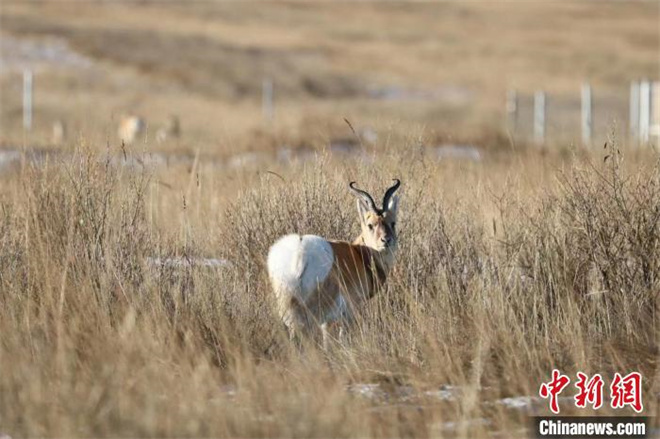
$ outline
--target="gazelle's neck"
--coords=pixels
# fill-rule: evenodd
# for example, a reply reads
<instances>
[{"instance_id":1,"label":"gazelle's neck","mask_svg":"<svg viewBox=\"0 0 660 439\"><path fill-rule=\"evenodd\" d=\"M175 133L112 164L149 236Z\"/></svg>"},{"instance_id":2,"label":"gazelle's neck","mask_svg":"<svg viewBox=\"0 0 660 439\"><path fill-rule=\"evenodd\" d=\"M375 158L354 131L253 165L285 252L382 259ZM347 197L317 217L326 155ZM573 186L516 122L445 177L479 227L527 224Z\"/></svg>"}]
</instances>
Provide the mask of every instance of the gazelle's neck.
<instances>
[{"instance_id":1,"label":"gazelle's neck","mask_svg":"<svg viewBox=\"0 0 660 439\"><path fill-rule=\"evenodd\" d=\"M357 245L369 248L369 249L377 262L379 264L385 275L388 275L394 264L396 260L397 245L396 244L392 247L379 250L372 247L366 245L365 241L362 235L359 235L352 243L353 245Z\"/></svg>"},{"instance_id":2,"label":"gazelle's neck","mask_svg":"<svg viewBox=\"0 0 660 439\"><path fill-rule=\"evenodd\" d=\"M354 245L359 245L364 246L366 245L364 239L362 235L360 235L351 243Z\"/></svg>"}]
</instances>

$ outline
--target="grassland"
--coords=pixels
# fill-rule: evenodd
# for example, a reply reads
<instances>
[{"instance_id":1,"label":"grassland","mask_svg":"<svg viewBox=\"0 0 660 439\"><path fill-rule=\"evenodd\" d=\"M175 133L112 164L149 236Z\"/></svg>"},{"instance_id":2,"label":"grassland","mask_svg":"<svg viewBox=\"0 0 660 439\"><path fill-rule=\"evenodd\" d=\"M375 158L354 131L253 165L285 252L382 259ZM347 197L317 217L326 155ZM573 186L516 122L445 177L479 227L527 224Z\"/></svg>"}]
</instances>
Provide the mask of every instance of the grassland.
<instances>
[{"instance_id":1,"label":"grassland","mask_svg":"<svg viewBox=\"0 0 660 439\"><path fill-rule=\"evenodd\" d=\"M21 160L0 164L0 436L95 437L527 437L530 414L548 414L547 403L534 398L554 366L568 375L641 371L646 415L659 415L658 332L660 167L656 150L627 144L625 115L629 80L658 76L658 2L446 2L440 3L354 2L1 2L0 147L16 147ZM264 266L268 246L284 232L312 233L347 240L359 233L350 180L377 194L395 177L402 179L399 259L385 290L366 306L344 340L325 352L310 344L299 350L291 345L273 310ZM550 120L548 148L534 148L502 129L505 92L513 86L524 96L543 86L557 105L574 110L581 81L594 85L596 108L596 146L573 148L579 135L571 120ZM67 44L76 61L42 62L35 67L35 127L29 134L21 130L21 72L24 44ZM123 147L115 136L121 114L141 114L149 124L147 137ZM479 145L479 159L439 158L435 145L464 143ZM264 76L275 82L276 113L273 121L262 119L260 95ZM182 138L157 143L152 134L173 113L181 118ZM65 120L70 136L59 145L51 142L51 123ZM370 126L378 137L359 141L343 118L361 133ZM562 414L589 414L563 399ZM304 153L290 160L277 154L296 150ZM351 147L332 149L337 138ZM629 413L603 408L597 414Z\"/></svg>"},{"instance_id":2,"label":"grassland","mask_svg":"<svg viewBox=\"0 0 660 439\"><path fill-rule=\"evenodd\" d=\"M36 126L29 143L49 144L51 123L59 118L68 122L73 141L81 130L92 144L116 143L116 122L122 113L136 113L145 116L153 132L172 114L180 115L184 136L180 143L162 147L220 153L267 148L270 143L309 143L310 135L324 138L347 134L341 118L347 117L357 125L406 133L424 127L428 134L469 141L485 132L501 131L504 121L504 102L507 89L516 88L524 99L540 88L550 93L548 134L567 145L578 141L579 84L591 81L596 101L595 124L601 145L613 121L625 132L629 81L659 75L660 32L657 25L660 13L657 2L445 2L439 3L305 2L180 2L3 2L0 20L2 34L35 41L62 41L93 62L89 68L53 66L36 71ZM20 73L9 66L2 76L2 135L4 144L22 142ZM276 115L272 124L260 117L261 84L264 78L271 78L275 85ZM399 90L405 96L382 98Z\"/></svg>"},{"instance_id":3,"label":"grassland","mask_svg":"<svg viewBox=\"0 0 660 439\"><path fill-rule=\"evenodd\" d=\"M637 369L644 375L645 414L657 414L657 314L660 177L656 155L632 150L624 159L613 146L601 153L543 157L535 150L482 163L440 162L424 155L423 148L407 145L379 158L377 166L359 160L341 161L331 157L287 167L272 162L269 173L218 172L211 168L128 171L83 148L66 161L19 168L3 179L0 273L0 426L11 436L36 436L429 437L525 436L529 413L549 413L544 402L533 401L517 410L501 402L506 397L534 396L553 366L572 376L577 370L608 375ZM264 267L267 248L278 235L293 231L350 240L359 230L347 181L356 180L376 193L394 176L403 179L399 260L386 288L360 315L347 340L325 352L312 345L294 349L274 314ZM199 257L226 258L231 266L209 267L194 264ZM154 265L149 258L178 258L192 264ZM562 413L575 413L572 403L563 401ZM226 197L241 182L238 197Z\"/></svg>"}]
</instances>

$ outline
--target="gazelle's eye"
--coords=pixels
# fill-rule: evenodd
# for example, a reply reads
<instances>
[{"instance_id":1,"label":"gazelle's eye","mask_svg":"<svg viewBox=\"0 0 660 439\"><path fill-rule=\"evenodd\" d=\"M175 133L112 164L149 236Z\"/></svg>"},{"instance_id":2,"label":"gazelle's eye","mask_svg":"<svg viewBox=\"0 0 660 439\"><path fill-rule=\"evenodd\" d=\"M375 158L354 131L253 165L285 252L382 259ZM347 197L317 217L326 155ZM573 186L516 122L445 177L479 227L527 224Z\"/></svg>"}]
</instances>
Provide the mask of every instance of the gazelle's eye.
<instances>
[{"instance_id":1,"label":"gazelle's eye","mask_svg":"<svg viewBox=\"0 0 660 439\"><path fill-rule=\"evenodd\" d=\"M373 225L372 224L368 224L368 226L369 230L373 230Z\"/></svg>"}]
</instances>

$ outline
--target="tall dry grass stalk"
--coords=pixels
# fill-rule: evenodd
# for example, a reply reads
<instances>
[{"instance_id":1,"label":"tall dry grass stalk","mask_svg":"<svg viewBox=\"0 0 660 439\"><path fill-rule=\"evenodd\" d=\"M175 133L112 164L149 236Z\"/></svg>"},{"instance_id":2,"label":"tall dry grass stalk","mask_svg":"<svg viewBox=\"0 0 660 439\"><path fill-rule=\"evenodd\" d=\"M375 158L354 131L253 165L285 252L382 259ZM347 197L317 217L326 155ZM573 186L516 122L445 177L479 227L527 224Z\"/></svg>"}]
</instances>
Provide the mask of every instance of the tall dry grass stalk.
<instances>
[{"instance_id":1,"label":"tall dry grass stalk","mask_svg":"<svg viewBox=\"0 0 660 439\"><path fill-rule=\"evenodd\" d=\"M458 168L436 164L409 151L378 157L376 163L337 163L326 157L314 164L281 171L282 179L264 172L232 202L197 215L215 217L216 228L183 233L158 230L148 211L156 176L146 172L126 173L107 159L80 150L72 161L23 167L16 175L0 206L0 431L15 436L165 436L316 437L483 436L493 431L515 432L527 425L526 412L509 410L495 401L503 396L534 395L552 367L604 374L635 369L643 372L647 411L656 412L657 297L660 268L658 221L660 214L660 167L637 157L627 164L613 146L604 164L600 157L573 158L557 176L558 186L536 191L522 186L525 175L510 177L511 170L539 174L538 156L520 158L525 165L504 172L499 164ZM356 179L362 187L378 190L394 176L402 179L399 260L383 292L368 304L342 344L336 343L327 354L308 344L301 352L291 346L272 309L264 263L269 245L283 233L299 232L349 240L359 231L348 182ZM149 264L148 258L178 256L183 262L210 251L231 261L231 266L210 268L184 262L177 266ZM171 208L161 214L185 228L202 219L189 210L179 218ZM487 191L479 175L491 168L504 183ZM378 393L366 399L360 383L378 384ZM434 396L445 385L458 390L446 400ZM189 188L191 175L173 184Z\"/></svg>"}]
</instances>

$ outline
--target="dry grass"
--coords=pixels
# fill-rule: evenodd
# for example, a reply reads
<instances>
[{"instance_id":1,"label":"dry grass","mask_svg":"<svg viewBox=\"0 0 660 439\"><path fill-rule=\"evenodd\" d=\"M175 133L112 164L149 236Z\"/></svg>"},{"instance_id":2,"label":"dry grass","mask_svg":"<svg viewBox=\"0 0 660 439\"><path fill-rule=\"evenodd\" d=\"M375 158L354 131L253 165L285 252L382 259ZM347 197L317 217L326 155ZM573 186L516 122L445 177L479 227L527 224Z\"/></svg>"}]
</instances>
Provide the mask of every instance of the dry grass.
<instances>
[{"instance_id":1,"label":"dry grass","mask_svg":"<svg viewBox=\"0 0 660 439\"><path fill-rule=\"evenodd\" d=\"M338 163L326 156L316 163L285 168L271 166L285 181L269 173L222 174L202 168L160 175L147 172L130 173L82 147L70 162L22 168L6 180L0 208L0 426L11 436L151 436L316 437L485 436L497 431L518 434L527 426L526 413L492 403L500 397L535 394L553 365L570 374L578 370L609 375L615 371L639 370L644 374L645 408L648 414L657 413L657 316L660 174L656 155L632 152L626 161L614 147L602 154L540 159L536 152L492 159L484 164L436 163L411 146L378 157L377 166L358 162ZM294 231L347 239L357 232L353 202L346 187L350 179L376 191L394 175L403 179L399 261L385 289L361 314L347 341L326 354L309 345L301 353L292 347L271 309L264 265L267 248L280 234ZM193 258L200 255L228 258L232 267L151 267L144 258L151 256ZM351 390L357 383L378 383L382 398L368 399ZM455 399L442 401L426 393L450 385L459 389ZM246 187L239 196L220 200L218 193L238 180Z\"/></svg>"},{"instance_id":2,"label":"dry grass","mask_svg":"<svg viewBox=\"0 0 660 439\"><path fill-rule=\"evenodd\" d=\"M574 111L578 84L588 79L595 87L597 133L604 138L613 119L623 132L628 80L658 75L658 2L279 3L227 2L3 2L0 12L1 35L30 40L61 39L92 61L89 68L50 66L35 71L35 130L22 133L20 74L10 66L0 73L0 145L49 146L52 121L65 119L71 136L60 148L71 151L32 166L29 161L0 177L0 432L13 436L468 437L524 435L529 413L497 403L502 397L534 395L552 367L604 374L637 370L643 372L646 414L658 414L658 333L660 164L653 151L628 151L625 160L613 144L605 151L531 150L501 134L505 91L512 86L527 94L542 86L552 94L549 107ZM400 258L384 292L369 303L344 342L323 353L313 344L295 350L273 314L264 266L268 245L285 232L311 233L351 240L358 230L349 180L378 193L394 177L401 178ZM149 121L148 138L133 147L135 155L159 149L190 154L196 160L152 169L120 167L102 151L122 156L114 131L121 113L140 113ZM272 158L282 146L319 152L318 160L286 165L276 159L239 168L217 167L218 160L242 151L260 151ZM328 152L331 138L352 137L342 118L346 117L359 127L373 126L380 136L361 159ZM429 146L465 141L483 145L484 162L437 161ZM383 100L366 96L370 86L439 92L435 99ZM276 81L276 118L265 124L260 115L260 86L265 75ZM182 118L182 139L154 145L154 132L172 113ZM566 134L569 144L578 137L564 121L549 121L548 132ZM231 266L210 267L187 263L201 257L226 258ZM153 266L151 258L176 258L180 265Z\"/></svg>"}]
</instances>

